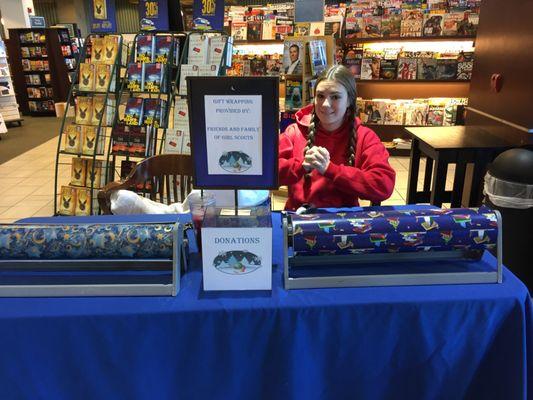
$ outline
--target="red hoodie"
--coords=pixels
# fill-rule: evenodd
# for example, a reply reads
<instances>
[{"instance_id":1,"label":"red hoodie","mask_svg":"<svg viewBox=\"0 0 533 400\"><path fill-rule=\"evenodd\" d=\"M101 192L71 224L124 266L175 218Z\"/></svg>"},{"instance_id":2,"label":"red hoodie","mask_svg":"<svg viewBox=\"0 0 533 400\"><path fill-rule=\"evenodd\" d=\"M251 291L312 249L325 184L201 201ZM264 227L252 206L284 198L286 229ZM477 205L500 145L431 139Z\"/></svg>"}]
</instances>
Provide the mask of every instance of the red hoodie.
<instances>
[{"instance_id":1,"label":"red hoodie","mask_svg":"<svg viewBox=\"0 0 533 400\"><path fill-rule=\"evenodd\" d=\"M280 185L289 185L289 197L284 209L295 210L303 204L308 203L316 207L342 207L359 205L358 198L369 200L375 202L382 201L390 197L393 191L395 182L395 172L388 162L389 155L377 135L370 129L361 125L360 120L356 117L357 136L356 140L355 167L347 166L347 152L349 137L348 131L349 127L348 122L333 132L327 132L318 127L315 136L314 145L326 148L330 154L330 163L324 175L313 169L311 173L311 184L304 185L306 171L302 166L308 131L313 104L303 108L296 113L297 123L292 124L280 135L279 148L279 179Z\"/></svg>"}]
</instances>

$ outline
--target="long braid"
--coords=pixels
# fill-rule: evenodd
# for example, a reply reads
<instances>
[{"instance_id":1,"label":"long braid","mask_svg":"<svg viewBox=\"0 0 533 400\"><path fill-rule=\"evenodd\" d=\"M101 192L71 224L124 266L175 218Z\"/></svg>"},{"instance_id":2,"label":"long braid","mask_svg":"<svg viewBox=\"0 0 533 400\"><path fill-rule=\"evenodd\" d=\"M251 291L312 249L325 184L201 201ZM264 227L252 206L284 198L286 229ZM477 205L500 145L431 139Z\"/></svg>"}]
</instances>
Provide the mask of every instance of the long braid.
<instances>
[{"instance_id":1,"label":"long braid","mask_svg":"<svg viewBox=\"0 0 533 400\"><path fill-rule=\"evenodd\" d=\"M307 131L307 143L305 144L304 153L304 157L308 150L315 145L316 125L316 120L318 119L316 116L314 108L313 107L313 111L311 114L311 120L309 123L309 127ZM311 172L309 172L305 174L305 180L307 189L311 183Z\"/></svg>"},{"instance_id":2,"label":"long braid","mask_svg":"<svg viewBox=\"0 0 533 400\"><path fill-rule=\"evenodd\" d=\"M347 152L348 166L355 166L355 157L357 134L355 122L355 118L356 110L354 105L348 109L347 115L350 125L349 130L350 134Z\"/></svg>"}]
</instances>

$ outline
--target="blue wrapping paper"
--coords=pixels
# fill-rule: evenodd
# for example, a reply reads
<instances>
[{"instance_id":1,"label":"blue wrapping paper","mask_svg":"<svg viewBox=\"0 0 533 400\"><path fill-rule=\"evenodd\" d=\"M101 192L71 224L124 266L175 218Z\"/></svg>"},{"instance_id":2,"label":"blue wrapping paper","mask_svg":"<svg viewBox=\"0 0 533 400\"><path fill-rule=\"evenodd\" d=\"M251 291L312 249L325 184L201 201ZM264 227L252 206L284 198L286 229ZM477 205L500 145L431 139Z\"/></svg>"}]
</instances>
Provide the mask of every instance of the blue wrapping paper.
<instances>
[{"instance_id":1,"label":"blue wrapping paper","mask_svg":"<svg viewBox=\"0 0 533 400\"><path fill-rule=\"evenodd\" d=\"M486 207L478 208L410 210L363 211L322 214L292 215L293 248L295 256L338 255L369 253L384 253L430 251L469 250L484 250L496 247L498 232L497 219L494 211Z\"/></svg>"},{"instance_id":2,"label":"blue wrapping paper","mask_svg":"<svg viewBox=\"0 0 533 400\"><path fill-rule=\"evenodd\" d=\"M84 259L172 259L173 235L174 224L96 224L74 225L0 225L0 260L15 260L46 259L55 260Z\"/></svg>"}]
</instances>

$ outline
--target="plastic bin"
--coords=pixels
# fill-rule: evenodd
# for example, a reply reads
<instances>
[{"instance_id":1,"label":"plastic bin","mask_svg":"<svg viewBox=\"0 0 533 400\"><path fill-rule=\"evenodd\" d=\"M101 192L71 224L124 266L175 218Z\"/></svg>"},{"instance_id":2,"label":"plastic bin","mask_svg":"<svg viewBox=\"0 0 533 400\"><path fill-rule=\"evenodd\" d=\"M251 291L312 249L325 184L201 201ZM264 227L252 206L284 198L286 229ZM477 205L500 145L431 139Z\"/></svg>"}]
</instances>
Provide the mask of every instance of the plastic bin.
<instances>
[{"instance_id":1,"label":"plastic bin","mask_svg":"<svg viewBox=\"0 0 533 400\"><path fill-rule=\"evenodd\" d=\"M525 149L513 149L500 154L489 167L486 175L484 184L485 204L501 212L502 218L503 255L503 263L527 285L530 291L533 286L533 250L533 151Z\"/></svg>"}]
</instances>

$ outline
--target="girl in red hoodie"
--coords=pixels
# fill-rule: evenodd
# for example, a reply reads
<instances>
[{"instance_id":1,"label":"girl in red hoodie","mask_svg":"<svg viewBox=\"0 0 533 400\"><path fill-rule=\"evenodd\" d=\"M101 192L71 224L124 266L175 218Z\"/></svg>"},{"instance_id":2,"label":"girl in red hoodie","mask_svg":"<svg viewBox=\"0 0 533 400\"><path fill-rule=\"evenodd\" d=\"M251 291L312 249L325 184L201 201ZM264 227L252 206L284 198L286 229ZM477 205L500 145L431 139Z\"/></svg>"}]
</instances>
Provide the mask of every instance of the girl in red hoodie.
<instances>
[{"instance_id":1,"label":"girl in red hoodie","mask_svg":"<svg viewBox=\"0 0 533 400\"><path fill-rule=\"evenodd\" d=\"M377 135L370 129L361 125L360 120L355 117L356 109L356 94L355 81L350 71L342 65L337 65L328 69L317 81L314 103L303 108L296 113L297 123L290 125L280 137L279 148L279 180L281 185L288 185L289 197L284 209L295 210L304 204L309 204L315 207L342 207L357 206L359 198L377 202L387 199L393 192L395 180L395 172L388 162L389 155Z\"/></svg>"}]
</instances>

